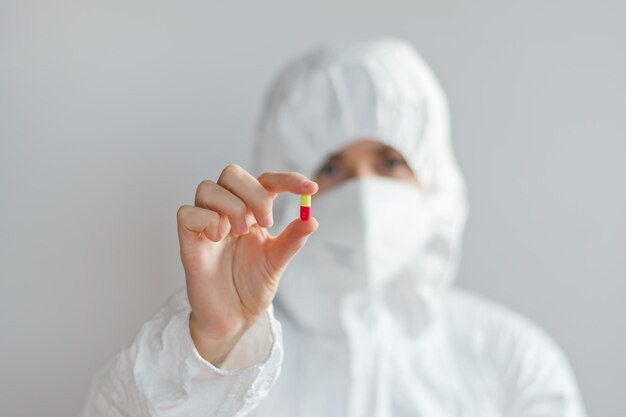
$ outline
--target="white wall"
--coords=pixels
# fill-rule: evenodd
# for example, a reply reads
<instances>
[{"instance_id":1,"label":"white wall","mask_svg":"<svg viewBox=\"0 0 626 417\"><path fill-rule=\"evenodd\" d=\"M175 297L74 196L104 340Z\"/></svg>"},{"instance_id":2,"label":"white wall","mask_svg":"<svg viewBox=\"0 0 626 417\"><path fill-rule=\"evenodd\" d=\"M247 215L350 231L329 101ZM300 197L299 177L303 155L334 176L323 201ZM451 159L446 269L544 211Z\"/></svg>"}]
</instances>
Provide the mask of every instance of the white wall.
<instances>
[{"instance_id":1,"label":"white wall","mask_svg":"<svg viewBox=\"0 0 626 417\"><path fill-rule=\"evenodd\" d=\"M411 38L439 76L452 104L455 149L470 186L472 206L459 284L513 306L548 329L569 354L591 416L626 416L626 405L623 400L626 342L626 224L626 132L624 109L626 63L623 1L388 1L365 5L355 1L318 1L304 7L290 2L98 1L0 1L0 414L4 416L69 416L79 411L91 374L123 344L127 343L170 293L184 283L178 257L174 215L179 205L192 202L196 184L204 178L216 178L223 165L233 161L248 166L253 128L262 93L275 71L288 59L318 44L390 34Z\"/></svg>"}]
</instances>

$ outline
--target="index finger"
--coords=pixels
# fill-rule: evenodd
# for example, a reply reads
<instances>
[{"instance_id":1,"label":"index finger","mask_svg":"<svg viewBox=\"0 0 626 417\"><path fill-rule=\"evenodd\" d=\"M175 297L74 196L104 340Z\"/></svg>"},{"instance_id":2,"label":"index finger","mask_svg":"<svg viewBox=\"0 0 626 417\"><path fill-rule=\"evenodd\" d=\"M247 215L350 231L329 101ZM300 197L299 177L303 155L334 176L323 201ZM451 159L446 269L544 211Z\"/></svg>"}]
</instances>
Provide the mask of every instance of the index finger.
<instances>
[{"instance_id":1,"label":"index finger","mask_svg":"<svg viewBox=\"0 0 626 417\"><path fill-rule=\"evenodd\" d=\"M274 195L278 193L285 192L296 194L312 195L318 191L318 184L310 180L302 174L295 172L266 172L258 177L258 181L266 190Z\"/></svg>"}]
</instances>

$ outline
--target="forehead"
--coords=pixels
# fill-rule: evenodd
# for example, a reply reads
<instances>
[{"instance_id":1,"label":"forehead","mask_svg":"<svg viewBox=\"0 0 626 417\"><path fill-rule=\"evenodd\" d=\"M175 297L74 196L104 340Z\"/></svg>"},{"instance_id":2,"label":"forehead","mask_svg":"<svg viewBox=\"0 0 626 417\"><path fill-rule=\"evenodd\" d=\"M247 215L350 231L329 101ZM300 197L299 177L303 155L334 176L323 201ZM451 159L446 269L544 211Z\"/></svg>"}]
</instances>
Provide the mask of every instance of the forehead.
<instances>
[{"instance_id":1,"label":"forehead","mask_svg":"<svg viewBox=\"0 0 626 417\"><path fill-rule=\"evenodd\" d=\"M389 152L399 153L397 150L377 140L371 139L361 139L350 143L336 152L328 156L327 161L333 161L351 159L359 159L364 157L368 157L388 154Z\"/></svg>"}]
</instances>

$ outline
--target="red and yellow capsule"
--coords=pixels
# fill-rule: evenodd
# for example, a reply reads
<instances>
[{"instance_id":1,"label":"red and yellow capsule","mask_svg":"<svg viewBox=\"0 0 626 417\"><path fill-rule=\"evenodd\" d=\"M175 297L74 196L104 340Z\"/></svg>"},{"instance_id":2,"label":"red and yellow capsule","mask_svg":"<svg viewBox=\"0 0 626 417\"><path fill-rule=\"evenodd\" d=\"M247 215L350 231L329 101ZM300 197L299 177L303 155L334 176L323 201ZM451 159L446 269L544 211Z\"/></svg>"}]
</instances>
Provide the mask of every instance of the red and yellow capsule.
<instances>
[{"instance_id":1,"label":"red and yellow capsule","mask_svg":"<svg viewBox=\"0 0 626 417\"><path fill-rule=\"evenodd\" d=\"M311 204L311 195L301 195L300 204L300 219L304 221L306 221L310 219Z\"/></svg>"}]
</instances>

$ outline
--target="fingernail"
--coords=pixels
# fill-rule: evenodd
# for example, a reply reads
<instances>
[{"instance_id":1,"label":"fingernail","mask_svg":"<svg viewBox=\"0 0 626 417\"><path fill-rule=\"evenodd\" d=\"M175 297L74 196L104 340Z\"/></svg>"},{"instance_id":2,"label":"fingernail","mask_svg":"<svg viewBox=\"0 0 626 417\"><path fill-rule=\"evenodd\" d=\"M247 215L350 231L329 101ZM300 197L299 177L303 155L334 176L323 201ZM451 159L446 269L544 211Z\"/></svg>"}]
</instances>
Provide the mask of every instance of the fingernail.
<instances>
[{"instance_id":1,"label":"fingernail","mask_svg":"<svg viewBox=\"0 0 626 417\"><path fill-rule=\"evenodd\" d=\"M317 192L319 186L318 185L316 182L308 180L305 184L305 186L313 189L314 191L310 193L313 194Z\"/></svg>"},{"instance_id":2,"label":"fingernail","mask_svg":"<svg viewBox=\"0 0 626 417\"><path fill-rule=\"evenodd\" d=\"M262 218L262 226L265 227L271 227L273 224L273 218L272 214L270 214Z\"/></svg>"}]
</instances>

